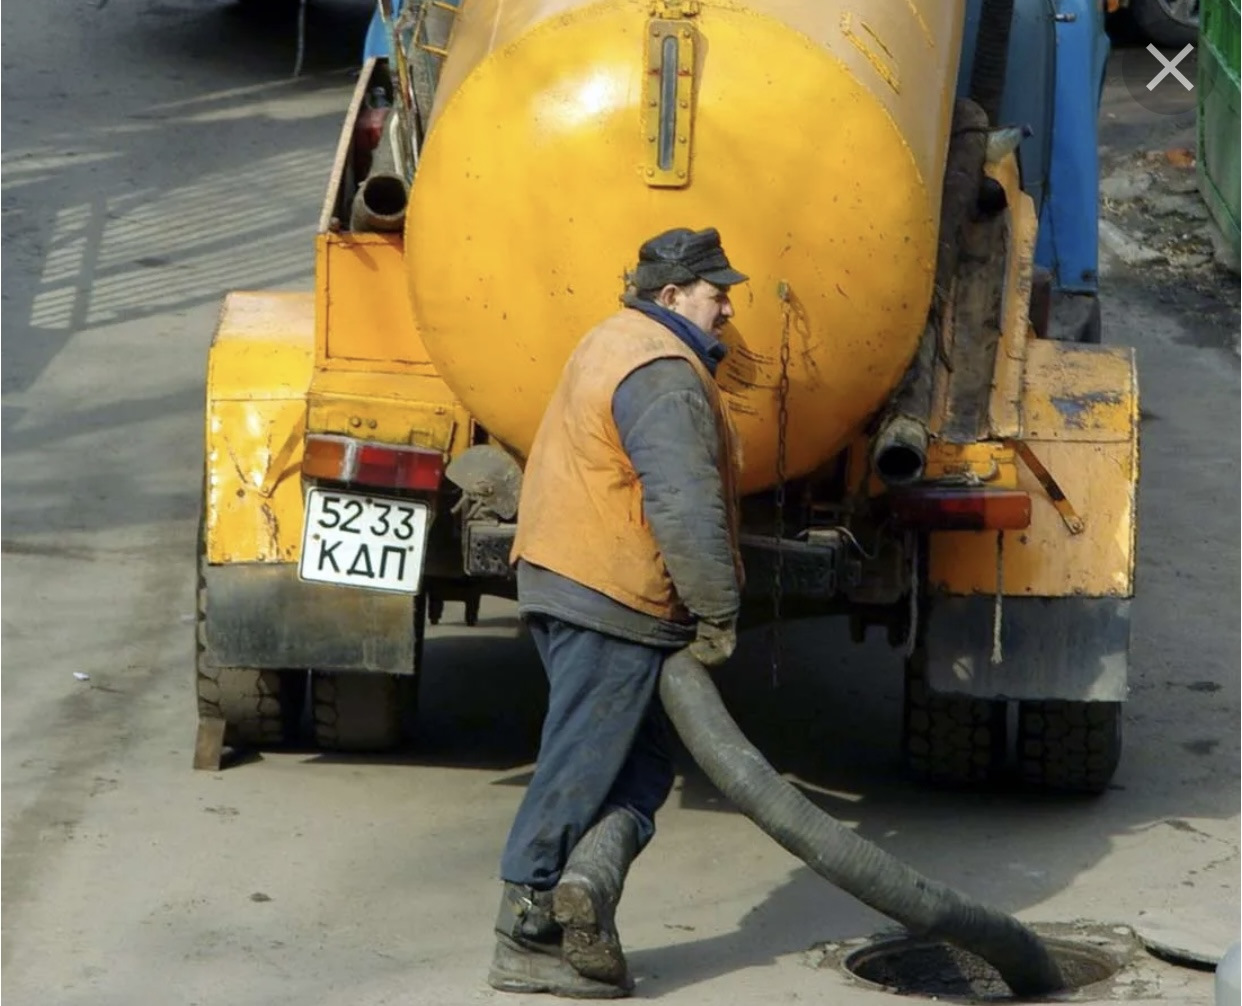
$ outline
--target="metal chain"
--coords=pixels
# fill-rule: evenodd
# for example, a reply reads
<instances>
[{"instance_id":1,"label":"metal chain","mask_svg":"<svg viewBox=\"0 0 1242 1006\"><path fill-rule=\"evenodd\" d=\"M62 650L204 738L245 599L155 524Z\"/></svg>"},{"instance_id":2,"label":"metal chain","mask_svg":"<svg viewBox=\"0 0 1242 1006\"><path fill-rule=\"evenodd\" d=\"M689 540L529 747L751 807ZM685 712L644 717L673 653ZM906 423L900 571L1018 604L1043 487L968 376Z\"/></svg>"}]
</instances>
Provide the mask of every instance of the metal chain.
<instances>
[{"instance_id":1,"label":"metal chain","mask_svg":"<svg viewBox=\"0 0 1242 1006\"><path fill-rule=\"evenodd\" d=\"M775 525L776 551L774 573L771 586L772 620L770 624L770 639L772 682L774 686L778 684L782 655L780 618L783 595L783 544L785 528L786 480L790 347L791 308L788 285L782 281L777 290L782 304L782 327L779 362L781 367L778 382L778 416L775 503Z\"/></svg>"}]
</instances>

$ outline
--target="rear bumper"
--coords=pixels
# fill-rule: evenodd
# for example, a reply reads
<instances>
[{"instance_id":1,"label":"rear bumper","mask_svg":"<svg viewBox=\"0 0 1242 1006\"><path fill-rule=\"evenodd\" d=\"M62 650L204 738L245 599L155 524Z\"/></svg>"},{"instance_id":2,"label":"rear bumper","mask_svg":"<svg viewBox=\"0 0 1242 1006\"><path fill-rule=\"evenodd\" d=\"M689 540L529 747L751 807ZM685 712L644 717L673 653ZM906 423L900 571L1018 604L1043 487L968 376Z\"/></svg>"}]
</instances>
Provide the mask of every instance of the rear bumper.
<instances>
[{"instance_id":1,"label":"rear bumper","mask_svg":"<svg viewBox=\"0 0 1242 1006\"><path fill-rule=\"evenodd\" d=\"M787 540L779 548L784 594L792 599L825 602L837 600L841 594L843 550L837 538L827 541L812 543ZM503 580L513 576L509 560L516 531L514 524L485 521L468 521L464 530L464 568L468 576ZM777 561L778 543L769 536L742 534L739 542L747 575L746 599L768 599Z\"/></svg>"},{"instance_id":2,"label":"rear bumper","mask_svg":"<svg viewBox=\"0 0 1242 1006\"><path fill-rule=\"evenodd\" d=\"M306 583L299 580L296 565L272 562L206 566L205 658L211 666L274 669L356 670L400 674L414 674L416 657L415 598L411 596Z\"/></svg>"}]
</instances>

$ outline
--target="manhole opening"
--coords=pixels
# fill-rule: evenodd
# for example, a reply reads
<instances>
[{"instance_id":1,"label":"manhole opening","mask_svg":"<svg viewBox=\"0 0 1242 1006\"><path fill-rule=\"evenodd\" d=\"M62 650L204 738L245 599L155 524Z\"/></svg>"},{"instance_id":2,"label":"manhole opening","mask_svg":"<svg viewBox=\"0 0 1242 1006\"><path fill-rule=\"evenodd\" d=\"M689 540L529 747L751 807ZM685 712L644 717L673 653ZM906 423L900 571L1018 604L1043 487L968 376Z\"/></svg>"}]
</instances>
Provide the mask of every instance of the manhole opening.
<instances>
[{"instance_id":1,"label":"manhole opening","mask_svg":"<svg viewBox=\"0 0 1242 1006\"><path fill-rule=\"evenodd\" d=\"M894 993L970 1003L1033 1002L1016 997L994 968L976 955L947 944L905 939L898 939L865 947L849 955L844 962L845 969L857 977ZM1067 983L1066 992L1109 979L1121 969L1121 962L1101 949L1062 939L1046 939L1047 944Z\"/></svg>"}]
</instances>

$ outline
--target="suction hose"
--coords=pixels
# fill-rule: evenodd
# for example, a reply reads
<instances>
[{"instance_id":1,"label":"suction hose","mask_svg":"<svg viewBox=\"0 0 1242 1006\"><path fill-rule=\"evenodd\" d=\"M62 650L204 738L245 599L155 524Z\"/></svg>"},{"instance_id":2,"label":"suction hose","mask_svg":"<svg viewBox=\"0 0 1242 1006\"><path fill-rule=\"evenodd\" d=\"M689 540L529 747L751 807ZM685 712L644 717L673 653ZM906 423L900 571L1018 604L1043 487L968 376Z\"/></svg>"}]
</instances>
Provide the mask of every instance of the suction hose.
<instances>
[{"instance_id":1,"label":"suction hose","mask_svg":"<svg viewBox=\"0 0 1242 1006\"><path fill-rule=\"evenodd\" d=\"M684 649L666 659L658 686L664 708L694 759L723 794L766 833L820 875L874 909L898 921L917 936L946 941L978 955L992 965L1019 997L1044 995L1065 988L1064 981L1046 946L1036 935L1012 917L972 901L947 886L924 877L822 812L781 776L748 741L725 708L708 671Z\"/></svg>"}]
</instances>

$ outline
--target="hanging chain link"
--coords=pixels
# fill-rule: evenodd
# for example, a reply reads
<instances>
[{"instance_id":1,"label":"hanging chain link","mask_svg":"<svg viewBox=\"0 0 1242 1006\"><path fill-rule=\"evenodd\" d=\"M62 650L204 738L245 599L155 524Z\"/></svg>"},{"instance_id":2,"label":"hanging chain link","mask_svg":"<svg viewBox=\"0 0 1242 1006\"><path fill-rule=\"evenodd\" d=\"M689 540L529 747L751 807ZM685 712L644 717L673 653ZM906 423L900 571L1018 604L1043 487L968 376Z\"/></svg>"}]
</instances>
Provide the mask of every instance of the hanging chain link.
<instances>
[{"instance_id":1,"label":"hanging chain link","mask_svg":"<svg viewBox=\"0 0 1242 1006\"><path fill-rule=\"evenodd\" d=\"M782 657L781 634L781 609L783 597L783 545L785 530L786 478L790 349L791 308L788 283L782 282L777 289L782 305L782 327L779 362L780 368L778 383L778 416L774 529L776 540L776 554L771 589L772 619L770 626L770 638L772 685L778 685Z\"/></svg>"}]
</instances>

